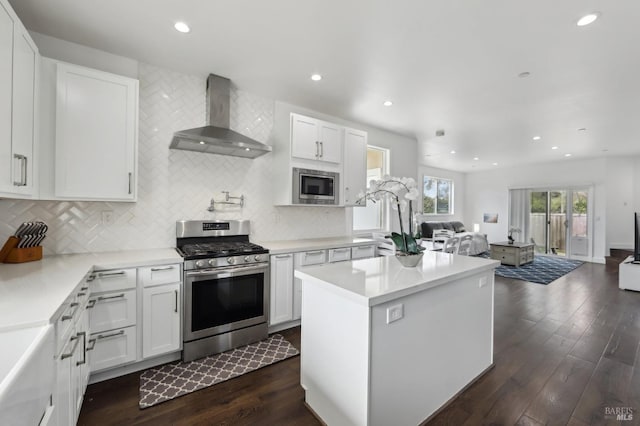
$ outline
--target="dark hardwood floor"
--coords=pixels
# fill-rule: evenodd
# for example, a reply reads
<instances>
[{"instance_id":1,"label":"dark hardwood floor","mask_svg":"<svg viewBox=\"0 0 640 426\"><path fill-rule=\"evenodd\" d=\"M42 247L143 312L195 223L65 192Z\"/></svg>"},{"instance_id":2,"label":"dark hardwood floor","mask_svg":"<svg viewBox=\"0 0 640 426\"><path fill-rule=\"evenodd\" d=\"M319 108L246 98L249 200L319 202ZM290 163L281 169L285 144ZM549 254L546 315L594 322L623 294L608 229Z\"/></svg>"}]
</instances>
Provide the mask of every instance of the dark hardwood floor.
<instances>
[{"instance_id":1,"label":"dark hardwood floor","mask_svg":"<svg viewBox=\"0 0 640 426\"><path fill-rule=\"evenodd\" d=\"M640 362L637 355L640 338L640 293L618 290L616 273L607 271L604 265L586 264L547 286L496 277L495 296L495 312L494 367L430 421L428 425L565 425L640 424L640 388ZM145 410L138 410L138 391L139 373L88 386L79 421L80 425L258 425L316 425L320 424L303 405L303 392L299 384L299 356ZM631 408L633 420L621 422L608 415L606 409ZM301 330L297 328L280 333L299 348Z\"/></svg>"}]
</instances>

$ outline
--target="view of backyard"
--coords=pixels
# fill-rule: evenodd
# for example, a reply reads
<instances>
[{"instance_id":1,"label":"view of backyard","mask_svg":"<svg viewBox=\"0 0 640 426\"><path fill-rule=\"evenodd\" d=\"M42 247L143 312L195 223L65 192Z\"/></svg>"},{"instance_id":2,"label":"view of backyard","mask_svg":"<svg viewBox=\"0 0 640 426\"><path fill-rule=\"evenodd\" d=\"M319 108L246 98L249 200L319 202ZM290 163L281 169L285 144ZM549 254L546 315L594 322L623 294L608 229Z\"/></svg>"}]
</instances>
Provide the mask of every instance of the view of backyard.
<instances>
[{"instance_id":1,"label":"view of backyard","mask_svg":"<svg viewBox=\"0 0 640 426\"><path fill-rule=\"evenodd\" d=\"M529 220L529 236L536 245L536 252L546 253L545 245L548 219L549 253L555 253L559 255L566 255L567 225L567 197L565 191L535 192L531 193L531 204ZM588 196L586 191L573 191L571 226L571 237L587 237L587 212Z\"/></svg>"}]
</instances>

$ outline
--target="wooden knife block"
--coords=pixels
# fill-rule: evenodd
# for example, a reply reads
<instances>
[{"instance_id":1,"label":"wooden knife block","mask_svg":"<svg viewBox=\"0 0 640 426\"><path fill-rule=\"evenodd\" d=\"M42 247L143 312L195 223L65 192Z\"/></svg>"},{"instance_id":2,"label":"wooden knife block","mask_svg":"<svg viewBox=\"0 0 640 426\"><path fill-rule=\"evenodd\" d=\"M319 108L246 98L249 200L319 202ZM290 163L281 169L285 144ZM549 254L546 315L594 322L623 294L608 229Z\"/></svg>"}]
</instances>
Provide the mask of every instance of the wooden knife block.
<instances>
[{"instance_id":1,"label":"wooden knife block","mask_svg":"<svg viewBox=\"0 0 640 426\"><path fill-rule=\"evenodd\" d=\"M17 248L18 237L10 237L5 244L0 252L0 261L6 263L21 263L39 260L42 260L42 246L31 247L27 248Z\"/></svg>"}]
</instances>

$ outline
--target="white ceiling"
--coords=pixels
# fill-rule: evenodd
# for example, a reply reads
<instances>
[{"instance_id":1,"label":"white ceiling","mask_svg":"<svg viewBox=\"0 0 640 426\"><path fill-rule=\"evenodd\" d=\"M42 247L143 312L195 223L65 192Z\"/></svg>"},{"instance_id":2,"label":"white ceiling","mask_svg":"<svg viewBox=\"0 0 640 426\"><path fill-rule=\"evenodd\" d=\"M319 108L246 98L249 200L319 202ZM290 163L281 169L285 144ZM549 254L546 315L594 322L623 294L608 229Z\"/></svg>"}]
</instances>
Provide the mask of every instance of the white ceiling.
<instances>
[{"instance_id":1,"label":"white ceiling","mask_svg":"<svg viewBox=\"0 0 640 426\"><path fill-rule=\"evenodd\" d=\"M636 0L541 0L534 2L511 0L457 1L445 0L180 0L10 0L28 29L180 71L205 75L210 72L229 77L240 89L417 138L422 164L460 171L472 171L531 163L613 155L640 154L637 125L640 111L640 2ZM576 27L577 18L594 10L603 13L600 19L588 27ZM191 25L191 34L179 34L172 27L179 19ZM325 77L319 82L312 82L309 76L316 71ZM391 108L381 105L387 98L395 102ZM445 129L445 137L434 137L437 129ZM529 78L518 78L519 72L531 72ZM543 138L537 142L531 140L536 134Z\"/></svg>"}]
</instances>

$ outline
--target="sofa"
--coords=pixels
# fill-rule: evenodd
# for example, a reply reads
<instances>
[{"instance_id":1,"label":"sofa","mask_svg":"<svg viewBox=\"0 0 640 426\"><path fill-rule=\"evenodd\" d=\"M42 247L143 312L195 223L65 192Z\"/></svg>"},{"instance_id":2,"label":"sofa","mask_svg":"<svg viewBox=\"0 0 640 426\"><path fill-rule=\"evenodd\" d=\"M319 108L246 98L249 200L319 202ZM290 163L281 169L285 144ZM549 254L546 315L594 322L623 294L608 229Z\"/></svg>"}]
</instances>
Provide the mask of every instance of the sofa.
<instances>
[{"instance_id":1,"label":"sofa","mask_svg":"<svg viewBox=\"0 0 640 426\"><path fill-rule=\"evenodd\" d=\"M471 235L472 239L470 255L477 255L489 251L489 245L486 236L483 234L475 232L467 232L463 223L458 221L452 221L448 222L442 221L432 221L428 222L422 222L420 226L421 236L424 239L433 239L433 231L439 229L447 229L455 232L457 237L461 237L465 235Z\"/></svg>"},{"instance_id":2,"label":"sofa","mask_svg":"<svg viewBox=\"0 0 640 426\"><path fill-rule=\"evenodd\" d=\"M422 238L429 239L433 237L433 231L437 229L445 229L453 231L456 233L466 232L466 229L463 223L458 221L444 222L446 221L432 221L428 222L424 222L420 224L421 236Z\"/></svg>"}]
</instances>

